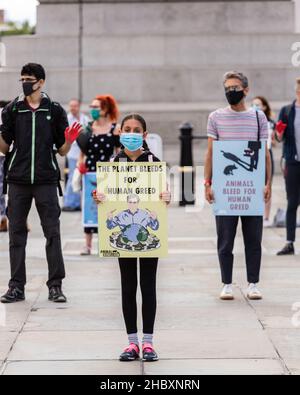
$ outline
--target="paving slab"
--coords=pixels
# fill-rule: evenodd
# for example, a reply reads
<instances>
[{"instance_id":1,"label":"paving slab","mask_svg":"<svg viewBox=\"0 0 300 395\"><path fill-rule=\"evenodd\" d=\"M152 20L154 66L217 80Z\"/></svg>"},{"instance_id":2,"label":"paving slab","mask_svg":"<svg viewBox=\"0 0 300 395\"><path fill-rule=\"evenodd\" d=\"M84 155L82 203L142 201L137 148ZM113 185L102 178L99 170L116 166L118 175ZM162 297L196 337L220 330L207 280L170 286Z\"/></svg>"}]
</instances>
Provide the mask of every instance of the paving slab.
<instances>
[{"instance_id":1,"label":"paving slab","mask_svg":"<svg viewBox=\"0 0 300 395\"><path fill-rule=\"evenodd\" d=\"M33 312L28 319L24 328L24 332L55 331L95 331L124 330L124 324L121 309L119 305L115 307L103 306L100 303L98 311L95 307L78 307L58 308L54 309L50 307L39 309Z\"/></svg>"},{"instance_id":2,"label":"paving slab","mask_svg":"<svg viewBox=\"0 0 300 395\"><path fill-rule=\"evenodd\" d=\"M286 365L291 375L295 375L299 376L300 374L300 358L295 358L297 359L285 359L284 362Z\"/></svg>"},{"instance_id":3,"label":"paving slab","mask_svg":"<svg viewBox=\"0 0 300 395\"><path fill-rule=\"evenodd\" d=\"M279 361L270 359L221 359L192 359L188 360L185 359L181 360L162 360L155 364L144 364L144 375L187 375L189 376L194 375L281 375L285 374L285 370L281 365Z\"/></svg>"},{"instance_id":4,"label":"paving slab","mask_svg":"<svg viewBox=\"0 0 300 395\"><path fill-rule=\"evenodd\" d=\"M175 359L181 359L186 357L193 358L242 358L278 358L265 333L260 330L233 330L229 328L218 329L205 329L194 331L180 331L176 330L168 331L160 331L157 336L156 344L162 358ZM123 332L117 331L77 332L22 332L9 356L9 361L22 360L44 360L115 359L124 345L125 337ZM170 348L169 344L176 344L176 348ZM250 337L252 341L248 342Z\"/></svg>"},{"instance_id":5,"label":"paving slab","mask_svg":"<svg viewBox=\"0 0 300 395\"><path fill-rule=\"evenodd\" d=\"M8 361L38 361L71 360L113 360L117 359L127 342L126 335L123 331L100 331L96 332L62 331L45 331L43 332L23 332L19 337L13 349L9 355Z\"/></svg>"},{"instance_id":6,"label":"paving slab","mask_svg":"<svg viewBox=\"0 0 300 395\"><path fill-rule=\"evenodd\" d=\"M142 363L138 361L129 363L122 363L118 361L37 361L24 361L19 362L11 362L7 363L2 374L7 376L18 375L96 375L112 375L117 373L123 375L140 375L142 371Z\"/></svg>"},{"instance_id":7,"label":"paving slab","mask_svg":"<svg viewBox=\"0 0 300 395\"><path fill-rule=\"evenodd\" d=\"M9 353L11 348L18 336L18 333L14 332L1 332L0 337L0 361L4 361L7 357Z\"/></svg>"},{"instance_id":8,"label":"paving slab","mask_svg":"<svg viewBox=\"0 0 300 395\"><path fill-rule=\"evenodd\" d=\"M177 330L167 331L160 331L156 343L159 350L161 358L173 359L192 358L190 359L201 358L212 358L229 359L238 358L242 359L269 358L277 358L277 355L272 344L269 340L266 333L260 329L249 329L245 327L243 330L239 329L235 329L228 326L219 328L206 328L195 330L189 330L181 331ZM170 349L169 344L176 344L175 348Z\"/></svg>"},{"instance_id":9,"label":"paving slab","mask_svg":"<svg viewBox=\"0 0 300 395\"><path fill-rule=\"evenodd\" d=\"M270 339L273 343L278 351L283 360L287 361L288 360L292 360L296 361L300 359L300 327L292 329L267 329L266 331Z\"/></svg>"}]
</instances>

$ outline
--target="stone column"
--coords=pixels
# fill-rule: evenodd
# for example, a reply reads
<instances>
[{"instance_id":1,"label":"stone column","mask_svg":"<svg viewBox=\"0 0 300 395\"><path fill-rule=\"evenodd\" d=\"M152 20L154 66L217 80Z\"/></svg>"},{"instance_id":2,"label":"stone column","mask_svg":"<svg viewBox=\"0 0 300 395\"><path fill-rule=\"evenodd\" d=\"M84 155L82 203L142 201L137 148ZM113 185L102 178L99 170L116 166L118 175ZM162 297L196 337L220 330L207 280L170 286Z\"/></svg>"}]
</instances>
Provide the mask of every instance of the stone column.
<instances>
[{"instance_id":1,"label":"stone column","mask_svg":"<svg viewBox=\"0 0 300 395\"><path fill-rule=\"evenodd\" d=\"M300 0L293 0L295 4L295 33L300 33Z\"/></svg>"}]
</instances>

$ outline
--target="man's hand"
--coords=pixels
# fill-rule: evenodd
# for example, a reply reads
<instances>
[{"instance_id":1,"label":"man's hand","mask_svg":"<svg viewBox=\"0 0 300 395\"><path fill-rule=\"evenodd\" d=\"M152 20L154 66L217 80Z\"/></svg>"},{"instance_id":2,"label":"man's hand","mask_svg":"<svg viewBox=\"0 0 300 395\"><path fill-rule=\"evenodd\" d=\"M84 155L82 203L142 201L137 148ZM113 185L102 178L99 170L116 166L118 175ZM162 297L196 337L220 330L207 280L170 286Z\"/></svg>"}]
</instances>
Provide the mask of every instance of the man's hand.
<instances>
[{"instance_id":1,"label":"man's hand","mask_svg":"<svg viewBox=\"0 0 300 395\"><path fill-rule=\"evenodd\" d=\"M271 184L267 184L265 187L264 193L264 197L265 203L268 203L271 199L272 193L272 189Z\"/></svg>"},{"instance_id":2,"label":"man's hand","mask_svg":"<svg viewBox=\"0 0 300 395\"><path fill-rule=\"evenodd\" d=\"M276 126L276 130L278 138L281 140L283 139L283 136L286 130L287 126L287 124L282 122L281 120L277 122Z\"/></svg>"},{"instance_id":3,"label":"man's hand","mask_svg":"<svg viewBox=\"0 0 300 395\"><path fill-rule=\"evenodd\" d=\"M82 125L78 122L74 122L72 126L67 127L65 131L65 138L67 143L72 144L78 138L81 133L83 129Z\"/></svg>"},{"instance_id":4,"label":"man's hand","mask_svg":"<svg viewBox=\"0 0 300 395\"><path fill-rule=\"evenodd\" d=\"M208 185L206 185L205 188L205 197L207 201L209 204L213 204L215 201L214 194L212 188L212 186Z\"/></svg>"}]
</instances>

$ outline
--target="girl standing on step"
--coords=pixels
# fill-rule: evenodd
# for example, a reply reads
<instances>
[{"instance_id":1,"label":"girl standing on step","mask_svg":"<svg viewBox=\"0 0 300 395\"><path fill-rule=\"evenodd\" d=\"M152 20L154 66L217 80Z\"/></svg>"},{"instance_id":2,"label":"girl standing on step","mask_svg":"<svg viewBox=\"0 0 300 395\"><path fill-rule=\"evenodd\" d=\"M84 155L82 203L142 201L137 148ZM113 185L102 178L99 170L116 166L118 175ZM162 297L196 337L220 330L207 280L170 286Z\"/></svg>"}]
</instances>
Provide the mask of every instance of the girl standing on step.
<instances>
[{"instance_id":1,"label":"girl standing on step","mask_svg":"<svg viewBox=\"0 0 300 395\"><path fill-rule=\"evenodd\" d=\"M129 345L120 356L120 361L133 361L139 358L140 354L137 325L137 304L136 297L138 280L137 275L137 269L138 259L134 258L119 258L119 264L121 275L122 299L122 307L129 341ZM158 356L153 347L153 337L157 303L156 296L156 281L158 262L158 258L140 258L140 284L142 295L143 337L142 346L143 360L149 362L158 360ZM133 114L126 117L123 121L121 127L121 143L124 148L114 159L115 162L123 161L132 162L160 162L149 150L143 148L147 135L147 128L145 120L139 114ZM105 194L94 191L94 200L99 204L105 201ZM161 194L160 198L168 205L171 201L171 195L168 191Z\"/></svg>"}]
</instances>

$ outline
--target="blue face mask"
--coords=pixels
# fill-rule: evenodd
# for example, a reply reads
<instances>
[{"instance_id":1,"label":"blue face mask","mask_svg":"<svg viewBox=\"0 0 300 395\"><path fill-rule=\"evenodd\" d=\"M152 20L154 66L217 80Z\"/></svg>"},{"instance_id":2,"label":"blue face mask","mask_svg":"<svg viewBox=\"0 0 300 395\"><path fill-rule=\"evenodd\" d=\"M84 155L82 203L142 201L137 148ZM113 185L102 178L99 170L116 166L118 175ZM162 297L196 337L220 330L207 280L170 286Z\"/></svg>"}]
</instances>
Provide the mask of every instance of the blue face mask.
<instances>
[{"instance_id":1,"label":"blue face mask","mask_svg":"<svg viewBox=\"0 0 300 395\"><path fill-rule=\"evenodd\" d=\"M128 151L133 152L137 151L143 147L143 135L139 133L122 133L120 139L121 144L125 147Z\"/></svg>"}]
</instances>

